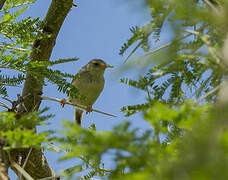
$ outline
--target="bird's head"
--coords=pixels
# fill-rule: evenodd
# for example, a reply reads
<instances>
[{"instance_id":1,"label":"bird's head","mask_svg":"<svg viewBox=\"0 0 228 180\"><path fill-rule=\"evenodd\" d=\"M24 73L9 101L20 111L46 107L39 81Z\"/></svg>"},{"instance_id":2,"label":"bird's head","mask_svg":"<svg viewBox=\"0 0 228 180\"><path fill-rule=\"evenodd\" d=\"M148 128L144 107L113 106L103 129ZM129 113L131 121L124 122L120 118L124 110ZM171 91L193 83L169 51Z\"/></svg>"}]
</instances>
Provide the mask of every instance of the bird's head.
<instances>
[{"instance_id":1,"label":"bird's head","mask_svg":"<svg viewBox=\"0 0 228 180\"><path fill-rule=\"evenodd\" d=\"M113 68L113 66L107 64L107 63L100 59L94 59L90 61L86 66L87 66L87 70L88 70L90 71L98 74L101 73L103 74L106 68Z\"/></svg>"}]
</instances>

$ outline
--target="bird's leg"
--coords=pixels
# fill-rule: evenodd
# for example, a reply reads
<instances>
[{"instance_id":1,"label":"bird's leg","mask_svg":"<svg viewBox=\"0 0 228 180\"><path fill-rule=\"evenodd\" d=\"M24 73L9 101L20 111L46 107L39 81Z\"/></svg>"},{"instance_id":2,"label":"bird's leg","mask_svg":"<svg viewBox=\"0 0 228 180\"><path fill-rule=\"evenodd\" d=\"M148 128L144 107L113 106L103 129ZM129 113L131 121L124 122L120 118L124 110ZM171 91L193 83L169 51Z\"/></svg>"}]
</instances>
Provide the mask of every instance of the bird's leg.
<instances>
[{"instance_id":1,"label":"bird's leg","mask_svg":"<svg viewBox=\"0 0 228 180\"><path fill-rule=\"evenodd\" d=\"M66 99L64 97L63 100L62 98L60 103L62 107L63 109L66 103Z\"/></svg>"},{"instance_id":2,"label":"bird's leg","mask_svg":"<svg viewBox=\"0 0 228 180\"><path fill-rule=\"evenodd\" d=\"M86 108L86 114L90 113L91 111L92 113L92 105L88 105Z\"/></svg>"}]
</instances>

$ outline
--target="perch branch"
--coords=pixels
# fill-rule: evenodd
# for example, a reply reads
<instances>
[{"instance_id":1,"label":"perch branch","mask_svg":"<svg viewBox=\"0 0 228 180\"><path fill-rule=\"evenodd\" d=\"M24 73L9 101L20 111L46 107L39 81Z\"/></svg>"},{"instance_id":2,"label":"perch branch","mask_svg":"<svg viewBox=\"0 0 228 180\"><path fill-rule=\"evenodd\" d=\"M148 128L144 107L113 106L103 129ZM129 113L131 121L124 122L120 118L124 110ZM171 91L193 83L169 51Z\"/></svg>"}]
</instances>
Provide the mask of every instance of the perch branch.
<instances>
[{"instance_id":1,"label":"perch branch","mask_svg":"<svg viewBox=\"0 0 228 180\"><path fill-rule=\"evenodd\" d=\"M79 108L77 109L86 110L86 106L81 105L77 104L75 104L71 103L67 101L63 103L66 104ZM62 101L60 99L47 97L43 96L39 96L42 98L40 99L47 100L48 100L57 102L62 103ZM92 109L92 111L106 115L113 117L115 117L117 116L107 113L94 109Z\"/></svg>"}]
</instances>

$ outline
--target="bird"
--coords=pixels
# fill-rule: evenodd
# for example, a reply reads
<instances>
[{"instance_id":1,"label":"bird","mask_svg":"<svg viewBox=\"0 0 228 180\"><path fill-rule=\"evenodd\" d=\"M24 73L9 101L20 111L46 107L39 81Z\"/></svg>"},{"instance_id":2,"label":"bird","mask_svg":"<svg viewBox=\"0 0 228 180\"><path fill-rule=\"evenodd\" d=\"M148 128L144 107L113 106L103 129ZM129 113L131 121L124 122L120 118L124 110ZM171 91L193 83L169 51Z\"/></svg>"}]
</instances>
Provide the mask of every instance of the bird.
<instances>
[{"instance_id":1,"label":"bird","mask_svg":"<svg viewBox=\"0 0 228 180\"><path fill-rule=\"evenodd\" d=\"M78 73L76 74L71 83L74 87L75 86L79 93L80 97L75 98L75 97L68 96L69 101L74 104L77 104L86 106L86 113L91 112L92 108L92 106L95 102L103 90L105 81L104 77L104 73L107 67L108 68L113 68L113 66L109 65L104 61L100 59L93 59L80 69ZM75 108L74 115L74 119L76 124L81 125L83 110Z\"/></svg>"}]
</instances>

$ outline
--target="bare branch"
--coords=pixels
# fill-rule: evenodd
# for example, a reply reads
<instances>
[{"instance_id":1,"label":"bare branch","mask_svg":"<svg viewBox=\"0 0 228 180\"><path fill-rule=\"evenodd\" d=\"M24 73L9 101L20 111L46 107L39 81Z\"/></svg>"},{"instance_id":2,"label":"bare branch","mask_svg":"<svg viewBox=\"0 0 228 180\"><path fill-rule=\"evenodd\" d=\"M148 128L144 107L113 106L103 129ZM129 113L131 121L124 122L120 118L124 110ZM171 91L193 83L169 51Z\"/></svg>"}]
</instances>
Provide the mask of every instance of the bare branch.
<instances>
[{"instance_id":1,"label":"bare branch","mask_svg":"<svg viewBox=\"0 0 228 180\"><path fill-rule=\"evenodd\" d=\"M12 101L6 97L3 97L1 98L11 103L12 105L13 103L13 101Z\"/></svg>"},{"instance_id":2,"label":"bare branch","mask_svg":"<svg viewBox=\"0 0 228 180\"><path fill-rule=\"evenodd\" d=\"M212 9L213 9L216 14L220 14L219 13L218 7L217 9L213 3L212 5L212 2L208 0L202 0Z\"/></svg>"},{"instance_id":3,"label":"bare branch","mask_svg":"<svg viewBox=\"0 0 228 180\"><path fill-rule=\"evenodd\" d=\"M66 104L76 107L81 110L86 110L87 108L87 107L82 105L76 104L75 104L67 101L63 103ZM39 96L42 98L40 99L53 101L57 102L62 103L62 101L60 99L47 97L43 96ZM92 111L106 115L113 117L117 117L117 116L107 113L94 109L92 109Z\"/></svg>"},{"instance_id":4,"label":"bare branch","mask_svg":"<svg viewBox=\"0 0 228 180\"><path fill-rule=\"evenodd\" d=\"M194 30L190 30L186 29L187 30L183 30L191 34L198 35L199 35L199 32Z\"/></svg>"},{"instance_id":5,"label":"bare branch","mask_svg":"<svg viewBox=\"0 0 228 180\"><path fill-rule=\"evenodd\" d=\"M15 168L16 170L17 168L17 171L21 173L27 180L34 180L27 172L16 163L15 162L11 162L11 166Z\"/></svg>"},{"instance_id":6,"label":"bare branch","mask_svg":"<svg viewBox=\"0 0 228 180\"><path fill-rule=\"evenodd\" d=\"M152 34L150 33L142 39L139 43L131 52L124 61L125 64L127 61L132 55L140 46L142 43L143 45L143 42Z\"/></svg>"},{"instance_id":7,"label":"bare branch","mask_svg":"<svg viewBox=\"0 0 228 180\"><path fill-rule=\"evenodd\" d=\"M146 90L148 97L149 102L153 101L152 100L152 98L151 98L148 86L147 85Z\"/></svg>"},{"instance_id":8,"label":"bare branch","mask_svg":"<svg viewBox=\"0 0 228 180\"><path fill-rule=\"evenodd\" d=\"M6 86L17 87L21 87L19 86L10 84L4 83L0 83L1 86Z\"/></svg>"},{"instance_id":9,"label":"bare branch","mask_svg":"<svg viewBox=\"0 0 228 180\"><path fill-rule=\"evenodd\" d=\"M73 2L73 4L72 5L76 7L78 7L78 5L77 4Z\"/></svg>"},{"instance_id":10,"label":"bare branch","mask_svg":"<svg viewBox=\"0 0 228 180\"><path fill-rule=\"evenodd\" d=\"M18 47L14 47L8 46L0 45L0 48L4 49L2 48L4 48L13 50L25 52L29 50L27 49L20 48Z\"/></svg>"},{"instance_id":11,"label":"bare branch","mask_svg":"<svg viewBox=\"0 0 228 180\"><path fill-rule=\"evenodd\" d=\"M18 100L14 101L11 100L6 97L3 97L1 98L9 102L9 104L10 102L12 107L10 107L6 105L5 104L0 102L0 105L5 106L5 108L8 108L8 111L13 112L17 112L18 110L17 106L20 105L22 105L26 111L27 113L27 108L25 106L24 101L28 96L29 98L29 94L24 97L20 96L20 94L17 94L17 99Z\"/></svg>"},{"instance_id":12,"label":"bare branch","mask_svg":"<svg viewBox=\"0 0 228 180\"><path fill-rule=\"evenodd\" d=\"M153 50L150 52L142 56L143 57L147 56L152 55L157 52L163 49L168 47L174 43L172 42L170 42L168 43L157 48L158 49ZM178 38L177 37L177 41L183 40L184 39L190 36L192 34L190 33L187 34L182 36Z\"/></svg>"},{"instance_id":13,"label":"bare branch","mask_svg":"<svg viewBox=\"0 0 228 180\"><path fill-rule=\"evenodd\" d=\"M209 96L216 92L217 91L218 91L221 86L221 84L219 85L210 91L208 92L204 95L196 100L195 104L200 104L198 103L205 99Z\"/></svg>"},{"instance_id":14,"label":"bare branch","mask_svg":"<svg viewBox=\"0 0 228 180\"><path fill-rule=\"evenodd\" d=\"M161 46L156 49L155 49L148 53L142 56L143 57L152 55L157 52L170 46L173 44L173 41L170 42ZM192 32L188 32L187 30L188 33L182 36L176 38L174 41L180 41L192 35L194 33ZM200 31L207 26L203 26L199 28L198 31Z\"/></svg>"},{"instance_id":15,"label":"bare branch","mask_svg":"<svg viewBox=\"0 0 228 180\"><path fill-rule=\"evenodd\" d=\"M14 67L9 67L2 65L4 66L0 66L0 68L6 69L10 69L19 71L23 73L26 73L26 70L20 68Z\"/></svg>"},{"instance_id":16,"label":"bare branch","mask_svg":"<svg viewBox=\"0 0 228 180\"><path fill-rule=\"evenodd\" d=\"M0 101L0 106L1 106L9 110L10 109L12 108L7 105L1 102Z\"/></svg>"},{"instance_id":17,"label":"bare branch","mask_svg":"<svg viewBox=\"0 0 228 180\"><path fill-rule=\"evenodd\" d=\"M31 147L28 154L22 167L24 169L28 160L33 148Z\"/></svg>"}]
</instances>

